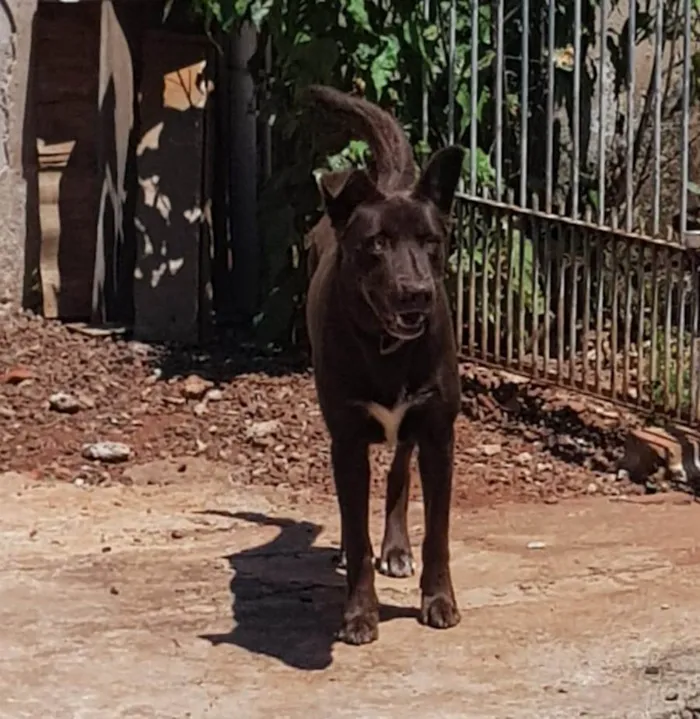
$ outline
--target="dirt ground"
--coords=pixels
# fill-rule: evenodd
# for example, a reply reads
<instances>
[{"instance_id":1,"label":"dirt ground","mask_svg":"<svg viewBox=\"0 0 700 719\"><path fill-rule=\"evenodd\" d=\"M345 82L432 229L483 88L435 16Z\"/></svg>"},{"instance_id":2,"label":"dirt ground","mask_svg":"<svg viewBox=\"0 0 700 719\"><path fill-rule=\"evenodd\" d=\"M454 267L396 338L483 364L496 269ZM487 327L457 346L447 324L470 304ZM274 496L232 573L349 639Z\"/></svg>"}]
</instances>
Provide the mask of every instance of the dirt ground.
<instances>
[{"instance_id":1,"label":"dirt ground","mask_svg":"<svg viewBox=\"0 0 700 719\"><path fill-rule=\"evenodd\" d=\"M324 493L332 493L327 436L316 402L312 379L304 364L273 356L257 357L244 348L220 344L194 353L180 348L157 349L112 335L91 335L29 315L15 314L0 323L0 471L27 471L39 481L55 480L102 485L128 481L124 473L134 463L174 457L203 457L227 465L235 482L284 488L313 487ZM508 500L555 500L585 494L625 495L645 491L616 476L616 467L626 429L640 420L620 409L526 382L508 374L463 365L464 412L457 425L455 504L471 508ZM96 463L84 459L85 444L114 440L127 446L130 456L126 462ZM382 492L389 453L379 447L373 457L377 490Z\"/></svg>"},{"instance_id":2,"label":"dirt ground","mask_svg":"<svg viewBox=\"0 0 700 719\"><path fill-rule=\"evenodd\" d=\"M379 642L360 648L332 643L343 600L343 576L333 568L338 532L334 502L312 490L283 490L233 483L222 465L199 458L180 463L163 460L131 469L132 486L92 487L6 474L0 478L2 560L0 570L0 718L119 717L134 719L202 717L222 718L433 717L478 719L511 717L682 718L700 716L700 621L697 617L700 574L696 508L688 498L669 493L652 498L653 504L598 498L574 499L551 506L534 503L454 511L452 548L455 585L463 616L460 626L444 632L425 628L417 623L418 580L378 579L382 616ZM412 541L417 546L422 532L420 504L415 503L410 518ZM381 532L381 514L374 512L374 538Z\"/></svg>"},{"instance_id":3,"label":"dirt ground","mask_svg":"<svg viewBox=\"0 0 700 719\"><path fill-rule=\"evenodd\" d=\"M157 350L111 334L91 334L14 313L0 321L0 718L8 717L271 717L563 717L690 719L700 716L700 562L696 504L687 496L634 485L615 472L626 430L641 420L615 407L468 365L463 366L464 414L458 422L452 553L454 578L464 620L456 629L440 632L419 626L417 580L378 579L383 619L378 643L360 649L332 643L343 600L343 576L332 563L338 542L337 512L330 479L327 441L305 365L276 357L256 358L244 348L221 345L194 353L175 348ZM382 490L388 454L380 449L373 456L375 482L373 535L380 535ZM410 526L417 557L422 532L420 495L415 481Z\"/></svg>"}]
</instances>

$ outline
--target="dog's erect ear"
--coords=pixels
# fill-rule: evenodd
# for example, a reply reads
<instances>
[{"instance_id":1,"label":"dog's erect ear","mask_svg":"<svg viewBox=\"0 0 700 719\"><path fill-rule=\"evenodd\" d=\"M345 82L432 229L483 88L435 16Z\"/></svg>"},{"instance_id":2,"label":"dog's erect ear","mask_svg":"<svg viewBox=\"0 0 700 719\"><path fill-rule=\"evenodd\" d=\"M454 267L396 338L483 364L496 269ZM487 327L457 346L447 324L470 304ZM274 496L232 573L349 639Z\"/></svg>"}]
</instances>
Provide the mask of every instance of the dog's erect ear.
<instances>
[{"instance_id":1,"label":"dog's erect ear","mask_svg":"<svg viewBox=\"0 0 700 719\"><path fill-rule=\"evenodd\" d=\"M440 150L434 154L423 171L413 192L415 197L432 201L444 215L449 215L451 211L455 193L461 173L465 152L464 148L454 145Z\"/></svg>"},{"instance_id":2,"label":"dog's erect ear","mask_svg":"<svg viewBox=\"0 0 700 719\"><path fill-rule=\"evenodd\" d=\"M330 198L336 198L341 192L353 170L329 171L317 174L317 184L325 202Z\"/></svg>"},{"instance_id":3,"label":"dog's erect ear","mask_svg":"<svg viewBox=\"0 0 700 719\"><path fill-rule=\"evenodd\" d=\"M327 212L335 229L342 228L348 221L353 212L361 203L380 202L384 197L369 176L364 170L350 170L346 171L326 173L320 177L319 184Z\"/></svg>"}]
</instances>

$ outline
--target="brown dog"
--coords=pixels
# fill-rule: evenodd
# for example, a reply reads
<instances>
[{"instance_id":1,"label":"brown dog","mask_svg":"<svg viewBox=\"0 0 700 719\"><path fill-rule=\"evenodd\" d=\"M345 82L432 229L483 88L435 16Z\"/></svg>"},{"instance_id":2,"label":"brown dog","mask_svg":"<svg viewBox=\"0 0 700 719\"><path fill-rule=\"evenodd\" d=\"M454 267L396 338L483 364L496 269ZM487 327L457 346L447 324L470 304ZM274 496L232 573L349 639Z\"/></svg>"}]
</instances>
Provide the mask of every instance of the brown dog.
<instances>
[{"instance_id":1,"label":"brown dog","mask_svg":"<svg viewBox=\"0 0 700 719\"><path fill-rule=\"evenodd\" d=\"M417 445L425 508L425 535L422 552L420 621L435 628L454 627L460 619L450 575L448 534L453 462L454 424L460 405L460 390L455 346L443 278L452 204L465 152L456 146L436 152L417 181L411 147L395 119L374 104L327 87L314 86L308 90L307 101L336 117L371 146L376 177L361 170L330 173L320 180L327 213L312 231L309 267L312 274L307 303L307 319L318 399L331 439L332 463L341 516L342 543L346 552L348 596L339 638L350 644L365 644L378 638L378 601L374 584L374 565L368 525L370 474L368 445L386 440L398 446L388 478L385 531L378 569L391 576L408 576L414 572L406 521L410 456Z\"/></svg>"}]
</instances>

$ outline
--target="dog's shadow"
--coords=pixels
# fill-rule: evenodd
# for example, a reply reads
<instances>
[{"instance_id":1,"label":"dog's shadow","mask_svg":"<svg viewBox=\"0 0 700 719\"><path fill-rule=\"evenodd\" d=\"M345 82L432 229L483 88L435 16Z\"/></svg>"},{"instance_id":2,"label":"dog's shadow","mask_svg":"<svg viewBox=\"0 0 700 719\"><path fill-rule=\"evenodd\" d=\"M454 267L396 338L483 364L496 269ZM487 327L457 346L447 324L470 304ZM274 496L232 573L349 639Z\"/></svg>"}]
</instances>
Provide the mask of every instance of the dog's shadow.
<instances>
[{"instance_id":1,"label":"dog's shadow","mask_svg":"<svg viewBox=\"0 0 700 719\"><path fill-rule=\"evenodd\" d=\"M278 527L280 531L271 542L227 556L233 573L230 585L234 628L227 634L208 634L200 636L215 645L232 644L254 653L274 657L290 667L309 671L326 669L332 662L332 648L341 617L345 594L345 577L336 568L334 561L337 549L313 546L324 527L310 522L270 517L258 513L209 511L205 512L245 520L258 525ZM417 617L417 610L394 606L380 605L380 622L400 617Z\"/></svg>"}]
</instances>

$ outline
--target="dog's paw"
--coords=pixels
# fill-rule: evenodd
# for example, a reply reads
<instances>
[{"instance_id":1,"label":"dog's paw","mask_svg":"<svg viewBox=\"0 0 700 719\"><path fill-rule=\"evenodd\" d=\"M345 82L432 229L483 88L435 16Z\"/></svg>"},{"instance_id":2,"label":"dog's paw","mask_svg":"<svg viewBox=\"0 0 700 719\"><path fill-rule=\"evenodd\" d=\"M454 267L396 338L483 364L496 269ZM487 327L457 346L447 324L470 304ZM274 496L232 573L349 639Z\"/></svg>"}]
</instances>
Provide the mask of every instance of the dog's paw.
<instances>
[{"instance_id":1,"label":"dog's paw","mask_svg":"<svg viewBox=\"0 0 700 719\"><path fill-rule=\"evenodd\" d=\"M398 578L406 578L412 576L415 572L415 564L411 552L398 547L394 547L382 553L376 569L382 574L389 577Z\"/></svg>"},{"instance_id":2,"label":"dog's paw","mask_svg":"<svg viewBox=\"0 0 700 719\"><path fill-rule=\"evenodd\" d=\"M337 634L337 638L344 643L352 645L361 645L370 643L378 639L378 613L374 612L368 612L345 617L343 624Z\"/></svg>"},{"instance_id":3,"label":"dog's paw","mask_svg":"<svg viewBox=\"0 0 700 719\"><path fill-rule=\"evenodd\" d=\"M456 626L461 621L461 616L454 599L448 595L444 594L438 594L430 596L424 596L422 600L420 616L421 623L434 628L445 629Z\"/></svg>"}]
</instances>

